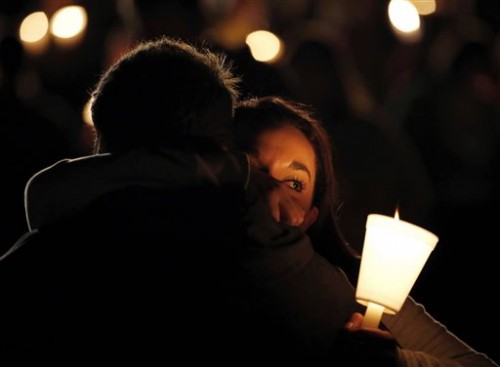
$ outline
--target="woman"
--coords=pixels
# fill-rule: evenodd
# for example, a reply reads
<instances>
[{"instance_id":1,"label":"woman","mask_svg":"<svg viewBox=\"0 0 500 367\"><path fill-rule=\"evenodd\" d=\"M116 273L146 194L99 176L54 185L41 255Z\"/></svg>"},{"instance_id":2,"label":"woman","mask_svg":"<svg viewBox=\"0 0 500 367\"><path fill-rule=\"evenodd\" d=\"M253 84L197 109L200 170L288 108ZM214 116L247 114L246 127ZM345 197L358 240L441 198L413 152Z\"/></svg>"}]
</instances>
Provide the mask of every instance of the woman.
<instances>
[{"instance_id":1,"label":"woman","mask_svg":"<svg viewBox=\"0 0 500 367\"><path fill-rule=\"evenodd\" d=\"M302 228L307 230L316 251L332 263L341 267L345 270L351 281L355 282L360 256L344 239L338 227L337 216L340 205L338 187L335 175L330 138L319 121L315 119L305 106L276 97L266 97L259 99L253 99L241 102L235 113L234 136L236 147L258 159L253 160L278 181L284 182L292 188L294 197L301 203L305 211L314 211L308 217L315 217L315 222L302 224ZM274 163L272 157L262 157L275 142L283 144L278 149L287 151L288 157L299 156L298 163L280 170L272 170L270 165ZM308 164L307 170L316 172L311 183L311 176L303 169L296 169L304 166L304 157L313 162ZM298 147L304 147L299 152Z\"/></svg>"},{"instance_id":2,"label":"woman","mask_svg":"<svg viewBox=\"0 0 500 367\"><path fill-rule=\"evenodd\" d=\"M292 196L306 213L304 222L300 224L301 228L308 233L315 249L333 264L345 270L352 284L355 284L359 256L344 240L340 234L337 224L337 214L339 206L339 197L333 167L332 150L328 136L321 124L305 106L279 97L272 96L247 100L240 103L236 110L234 128L235 142L238 148L248 153L257 167L273 176L276 180L288 186L293 191ZM436 321L427 313L422 305L415 303L410 297L397 315L383 317L383 330L361 328L362 314L354 313L346 326L346 343L343 348L350 357L359 357L358 361L348 361L354 365L368 363L375 348L365 349L359 345L384 345L384 349L388 354L388 363L407 366L498 366L483 354L477 352L448 332L444 326ZM397 344L396 352L391 354L391 348Z\"/></svg>"}]
</instances>

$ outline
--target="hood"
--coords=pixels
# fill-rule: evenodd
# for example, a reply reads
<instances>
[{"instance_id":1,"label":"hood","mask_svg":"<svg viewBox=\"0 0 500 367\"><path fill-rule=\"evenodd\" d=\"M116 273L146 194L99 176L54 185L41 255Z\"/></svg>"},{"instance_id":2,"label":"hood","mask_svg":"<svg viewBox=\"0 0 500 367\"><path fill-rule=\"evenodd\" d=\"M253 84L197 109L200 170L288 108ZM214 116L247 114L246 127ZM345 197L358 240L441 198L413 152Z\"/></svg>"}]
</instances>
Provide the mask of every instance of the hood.
<instances>
[{"instance_id":1,"label":"hood","mask_svg":"<svg viewBox=\"0 0 500 367\"><path fill-rule=\"evenodd\" d=\"M28 182L25 189L25 210L28 226L30 230L52 223L77 212L99 197L116 190L132 186L141 186L156 189L167 189L182 185L187 186L209 184L213 185L236 184L245 187L249 175L247 156L241 153L220 152L203 155L178 151L159 151L155 152L137 150L116 155L110 154L92 155L74 159L64 159L36 173Z\"/></svg>"}]
</instances>

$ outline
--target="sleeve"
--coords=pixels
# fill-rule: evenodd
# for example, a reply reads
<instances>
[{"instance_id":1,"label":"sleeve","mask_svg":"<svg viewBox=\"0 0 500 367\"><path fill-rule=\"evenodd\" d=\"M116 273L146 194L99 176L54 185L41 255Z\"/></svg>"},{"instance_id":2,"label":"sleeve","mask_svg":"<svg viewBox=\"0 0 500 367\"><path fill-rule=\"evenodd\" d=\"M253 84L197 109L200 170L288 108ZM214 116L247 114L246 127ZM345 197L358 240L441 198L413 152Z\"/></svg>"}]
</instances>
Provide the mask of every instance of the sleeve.
<instances>
[{"instance_id":1,"label":"sleeve","mask_svg":"<svg viewBox=\"0 0 500 367\"><path fill-rule=\"evenodd\" d=\"M401 347L399 353L402 366L407 367L499 367L496 363L484 354L476 351L452 333L442 324L437 321L425 310L424 306L416 302L409 296L400 311L395 315L384 315L383 323L396 339Z\"/></svg>"},{"instance_id":2,"label":"sleeve","mask_svg":"<svg viewBox=\"0 0 500 367\"><path fill-rule=\"evenodd\" d=\"M275 337L271 337L272 333L266 336L272 339L273 346L278 350L277 341L287 340L282 349L288 354L306 356L334 364L335 357L332 353L340 332L352 313L356 308L352 287L342 271L314 252L309 237L303 234L297 227L287 226L275 221L262 200L255 200L245 216L247 233L250 241L243 249L242 262L253 297L253 309L263 309L263 319L271 320L272 327L266 325L265 330L279 330Z\"/></svg>"}]
</instances>

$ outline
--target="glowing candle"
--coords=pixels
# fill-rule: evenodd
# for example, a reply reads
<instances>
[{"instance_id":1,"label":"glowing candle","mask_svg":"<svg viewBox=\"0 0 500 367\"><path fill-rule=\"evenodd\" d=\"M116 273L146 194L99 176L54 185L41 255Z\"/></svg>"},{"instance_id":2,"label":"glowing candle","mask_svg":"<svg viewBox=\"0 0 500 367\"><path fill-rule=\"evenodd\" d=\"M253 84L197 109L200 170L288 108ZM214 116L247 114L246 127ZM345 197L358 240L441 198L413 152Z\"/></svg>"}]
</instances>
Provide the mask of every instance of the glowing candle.
<instances>
[{"instance_id":1,"label":"glowing candle","mask_svg":"<svg viewBox=\"0 0 500 367\"><path fill-rule=\"evenodd\" d=\"M367 219L365 236L360 269L356 292L356 298L359 303L367 306L363 326L377 328L383 312L394 314L399 311L431 253L438 241L438 237L429 231L410 223L394 218L377 214L370 214Z\"/></svg>"}]
</instances>

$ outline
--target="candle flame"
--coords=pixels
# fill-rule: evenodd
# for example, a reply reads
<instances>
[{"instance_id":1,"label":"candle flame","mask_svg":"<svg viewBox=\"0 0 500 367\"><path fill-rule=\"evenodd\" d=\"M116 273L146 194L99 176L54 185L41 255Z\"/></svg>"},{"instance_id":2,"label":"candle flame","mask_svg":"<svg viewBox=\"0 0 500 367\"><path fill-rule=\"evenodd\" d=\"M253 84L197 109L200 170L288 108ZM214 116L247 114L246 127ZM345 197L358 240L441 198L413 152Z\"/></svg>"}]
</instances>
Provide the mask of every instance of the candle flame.
<instances>
[{"instance_id":1,"label":"candle flame","mask_svg":"<svg viewBox=\"0 0 500 367\"><path fill-rule=\"evenodd\" d=\"M399 210L400 209L396 208L394 216L395 219L397 220L401 219L399 217Z\"/></svg>"}]
</instances>

